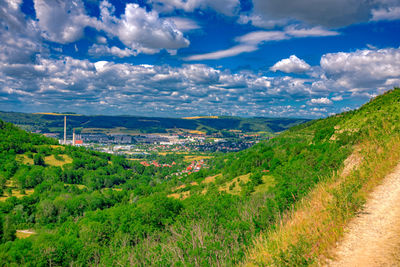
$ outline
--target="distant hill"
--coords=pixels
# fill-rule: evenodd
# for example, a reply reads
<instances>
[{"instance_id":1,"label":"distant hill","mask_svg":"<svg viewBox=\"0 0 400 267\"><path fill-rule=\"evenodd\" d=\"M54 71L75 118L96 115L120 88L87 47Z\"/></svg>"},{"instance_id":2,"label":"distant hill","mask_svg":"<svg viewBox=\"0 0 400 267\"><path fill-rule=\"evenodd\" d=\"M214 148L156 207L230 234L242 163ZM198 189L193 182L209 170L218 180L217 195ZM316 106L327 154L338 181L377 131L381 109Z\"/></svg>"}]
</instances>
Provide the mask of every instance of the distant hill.
<instances>
[{"instance_id":1,"label":"distant hill","mask_svg":"<svg viewBox=\"0 0 400 267\"><path fill-rule=\"evenodd\" d=\"M0 112L0 119L15 124L26 130L32 131L37 130L44 132L62 132L64 123L62 115L67 115L67 125L68 129L77 128L83 132L122 133L130 134L137 133L160 133L198 130L208 134L222 131L239 130L243 132L261 132L274 133L283 131L291 127L308 121L307 119L289 118L265 118L261 117L253 118L247 118L223 116L175 118L147 117L129 116L104 116L100 115L92 116L73 114L39 113L34 114L14 112Z\"/></svg>"}]
</instances>

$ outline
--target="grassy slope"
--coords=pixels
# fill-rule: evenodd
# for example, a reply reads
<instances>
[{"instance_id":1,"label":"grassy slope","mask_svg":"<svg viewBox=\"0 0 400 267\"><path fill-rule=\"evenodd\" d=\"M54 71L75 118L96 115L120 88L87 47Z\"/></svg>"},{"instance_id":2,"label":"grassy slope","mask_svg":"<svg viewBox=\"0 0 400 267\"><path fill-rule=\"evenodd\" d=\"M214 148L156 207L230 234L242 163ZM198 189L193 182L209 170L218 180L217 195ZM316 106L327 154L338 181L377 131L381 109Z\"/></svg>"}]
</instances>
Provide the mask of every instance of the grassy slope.
<instances>
[{"instance_id":1,"label":"grassy slope","mask_svg":"<svg viewBox=\"0 0 400 267\"><path fill-rule=\"evenodd\" d=\"M330 140L350 138L355 138L352 157L353 162L349 161L347 165L356 165L352 171L336 172L320 183L301 201L295 204L291 210L285 213L273 228L260 234L256 239L254 247L249 248L244 265L267 265L288 266L309 265L324 262L324 258L331 256L331 249L341 236L345 225L361 207L369 193L397 164L400 159L400 126L399 122L400 110L400 89L395 89L375 99L358 110L337 116L334 128L335 132L331 135ZM329 118L324 122L328 122L334 118Z\"/></svg>"}]
</instances>

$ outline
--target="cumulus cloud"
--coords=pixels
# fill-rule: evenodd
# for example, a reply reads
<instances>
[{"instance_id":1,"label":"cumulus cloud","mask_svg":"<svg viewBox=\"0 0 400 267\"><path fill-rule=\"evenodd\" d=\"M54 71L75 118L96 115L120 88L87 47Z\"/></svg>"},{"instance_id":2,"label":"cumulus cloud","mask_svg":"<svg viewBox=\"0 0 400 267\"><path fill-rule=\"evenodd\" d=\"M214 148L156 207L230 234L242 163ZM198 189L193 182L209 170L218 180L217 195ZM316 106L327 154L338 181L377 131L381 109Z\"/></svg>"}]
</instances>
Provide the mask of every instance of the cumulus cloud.
<instances>
[{"instance_id":1,"label":"cumulus cloud","mask_svg":"<svg viewBox=\"0 0 400 267\"><path fill-rule=\"evenodd\" d=\"M339 96L332 97L331 100L336 101L342 101L343 99L343 97L339 95Z\"/></svg>"},{"instance_id":2,"label":"cumulus cloud","mask_svg":"<svg viewBox=\"0 0 400 267\"><path fill-rule=\"evenodd\" d=\"M87 15L83 2L80 0L67 1L35 0L34 5L37 18L37 25L43 38L58 43L64 44L74 42L82 38L85 27L91 27L104 32L111 38L116 37L126 46L130 49L120 49L119 51L117 47L106 48L102 47L92 47L91 52L99 54L111 54L119 57L132 55L140 53L154 54L163 49L167 49L170 53L174 53L177 49L189 46L189 42L183 35L183 34L171 20L160 18L156 11L148 11L136 4L127 4L123 14L119 17L114 15L114 6L107 1L100 2L100 19L93 17ZM194 24L189 25L189 21L185 21L187 25L183 25L184 21L180 20L177 24L180 24L183 28L194 27ZM99 37L99 43L106 43L105 37Z\"/></svg>"},{"instance_id":3,"label":"cumulus cloud","mask_svg":"<svg viewBox=\"0 0 400 267\"><path fill-rule=\"evenodd\" d=\"M30 20L25 20L25 16L20 10L20 5L23 1L0 0L0 35L1 39L0 46L0 62L18 63L20 64L25 63L29 63L35 60L35 54L39 52L45 52L45 50L41 44L40 37L37 33L36 24Z\"/></svg>"},{"instance_id":4,"label":"cumulus cloud","mask_svg":"<svg viewBox=\"0 0 400 267\"><path fill-rule=\"evenodd\" d=\"M288 76L278 77L268 77L261 73L245 72L232 73L229 69L217 69L201 64L189 64L179 67L148 65L121 64L110 61L100 61L93 63L87 60L80 60L67 57L52 59L39 56L34 64L0 63L0 103L4 109L8 108L29 111L66 109L77 112L118 114L157 115L183 116L190 114L221 114L259 116L296 116L317 117L332 113L340 112L340 106L333 105L333 101L341 101L345 96L348 100L354 97L371 97L381 90L387 90L400 81L400 73L391 73L388 79L379 78L379 86L371 85L362 89L357 86L337 82L331 76L334 70L325 70L324 66L320 67L320 75L307 78L296 78ZM343 57L339 53L324 56L334 62L333 57ZM359 67L368 67L365 61L361 61ZM348 57L355 57L359 52L349 53ZM392 67L385 67L390 74ZM345 66L338 60L338 66ZM344 71L336 75L345 75ZM294 100L298 107L292 105ZM307 105L312 107L307 110Z\"/></svg>"},{"instance_id":5,"label":"cumulus cloud","mask_svg":"<svg viewBox=\"0 0 400 267\"><path fill-rule=\"evenodd\" d=\"M312 99L309 101L308 102L309 105L317 104L324 105L328 105L332 104L332 101L329 99L325 97L321 97L323 98Z\"/></svg>"},{"instance_id":6,"label":"cumulus cloud","mask_svg":"<svg viewBox=\"0 0 400 267\"><path fill-rule=\"evenodd\" d=\"M301 96L305 99L310 95L304 79L287 78L275 78L257 75L253 73L232 73L228 70L222 70L199 64L190 64L179 67L145 65L117 64L111 61L100 61L93 63L87 60L80 60L69 57L64 57L60 59L51 59L39 57L35 64L0 64L0 103L5 109L12 103L11 109L19 108L19 110L32 111L39 109L53 110L64 109L80 112L84 109L87 113L117 113L151 115L171 114L169 115L208 114L258 115L262 114L271 115L277 114L290 115L294 108L280 108L274 107L274 113L264 113L267 106L271 107L283 99L297 98Z\"/></svg>"},{"instance_id":7,"label":"cumulus cloud","mask_svg":"<svg viewBox=\"0 0 400 267\"><path fill-rule=\"evenodd\" d=\"M400 75L400 49L398 48L387 48L389 49L371 50L367 49L349 53L339 52L341 53L331 53L323 55L321 59L320 64L327 78L332 81L332 86L339 88L341 87L351 89L355 91L370 90L370 88L378 87L384 87L384 83L389 79L398 78Z\"/></svg>"},{"instance_id":8,"label":"cumulus cloud","mask_svg":"<svg viewBox=\"0 0 400 267\"><path fill-rule=\"evenodd\" d=\"M294 55L291 55L288 59L283 59L275 64L270 68L270 70L275 72L279 70L280 71L287 73L302 73L307 71L311 69L311 66L308 64L303 60Z\"/></svg>"},{"instance_id":9,"label":"cumulus cloud","mask_svg":"<svg viewBox=\"0 0 400 267\"><path fill-rule=\"evenodd\" d=\"M133 56L137 55L137 53L127 48L123 49L121 49L115 46L110 47L103 45L94 44L89 48L88 53L93 56L115 56L121 58Z\"/></svg>"},{"instance_id":10,"label":"cumulus cloud","mask_svg":"<svg viewBox=\"0 0 400 267\"><path fill-rule=\"evenodd\" d=\"M108 34L116 36L128 47L139 53L153 54L158 52L162 49L175 50L189 45L189 41L183 36L182 32L178 30L174 24L167 20L159 18L158 13L154 11L147 12L145 9L136 4L127 4L125 8L125 13L119 18L113 16L113 6L107 2L102 2L101 7L101 18L104 24L100 27L105 30L106 30Z\"/></svg>"},{"instance_id":11,"label":"cumulus cloud","mask_svg":"<svg viewBox=\"0 0 400 267\"><path fill-rule=\"evenodd\" d=\"M80 0L66 1L38 0L34 0L34 6L39 26L43 37L51 41L61 43L69 43L77 40L81 38L85 27L95 25L96 19L90 17L85 14L86 12L83 4Z\"/></svg>"}]
</instances>

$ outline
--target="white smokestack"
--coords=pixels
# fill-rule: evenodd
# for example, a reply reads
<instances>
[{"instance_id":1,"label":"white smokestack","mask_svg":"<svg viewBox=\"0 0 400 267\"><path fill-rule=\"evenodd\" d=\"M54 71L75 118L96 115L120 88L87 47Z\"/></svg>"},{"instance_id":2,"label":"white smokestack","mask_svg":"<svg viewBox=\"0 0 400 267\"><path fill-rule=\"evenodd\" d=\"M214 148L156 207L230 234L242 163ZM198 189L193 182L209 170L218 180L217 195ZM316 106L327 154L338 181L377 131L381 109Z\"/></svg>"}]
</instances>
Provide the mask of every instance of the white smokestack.
<instances>
[{"instance_id":1,"label":"white smokestack","mask_svg":"<svg viewBox=\"0 0 400 267\"><path fill-rule=\"evenodd\" d=\"M66 145L66 116L64 116L64 145Z\"/></svg>"},{"instance_id":2,"label":"white smokestack","mask_svg":"<svg viewBox=\"0 0 400 267\"><path fill-rule=\"evenodd\" d=\"M76 140L75 135L75 127L73 130L73 146L75 146L75 138Z\"/></svg>"}]
</instances>

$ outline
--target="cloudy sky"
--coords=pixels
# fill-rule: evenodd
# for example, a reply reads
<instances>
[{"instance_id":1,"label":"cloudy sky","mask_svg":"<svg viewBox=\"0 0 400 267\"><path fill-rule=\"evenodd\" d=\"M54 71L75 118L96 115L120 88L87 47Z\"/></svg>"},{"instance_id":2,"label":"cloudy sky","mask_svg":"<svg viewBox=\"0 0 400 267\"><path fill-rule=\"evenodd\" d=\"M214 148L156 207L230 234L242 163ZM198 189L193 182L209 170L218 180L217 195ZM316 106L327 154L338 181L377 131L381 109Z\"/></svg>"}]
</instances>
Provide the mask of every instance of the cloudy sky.
<instances>
[{"instance_id":1,"label":"cloudy sky","mask_svg":"<svg viewBox=\"0 0 400 267\"><path fill-rule=\"evenodd\" d=\"M40 112L67 111L88 114L120 114L175 117L194 115L224 115L278 117L322 117L358 107L377 94L400 85L400 0L155 0L120 1L104 0L0 0L0 111Z\"/></svg>"}]
</instances>

